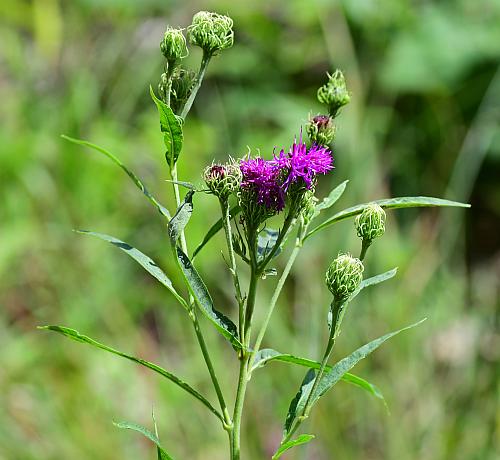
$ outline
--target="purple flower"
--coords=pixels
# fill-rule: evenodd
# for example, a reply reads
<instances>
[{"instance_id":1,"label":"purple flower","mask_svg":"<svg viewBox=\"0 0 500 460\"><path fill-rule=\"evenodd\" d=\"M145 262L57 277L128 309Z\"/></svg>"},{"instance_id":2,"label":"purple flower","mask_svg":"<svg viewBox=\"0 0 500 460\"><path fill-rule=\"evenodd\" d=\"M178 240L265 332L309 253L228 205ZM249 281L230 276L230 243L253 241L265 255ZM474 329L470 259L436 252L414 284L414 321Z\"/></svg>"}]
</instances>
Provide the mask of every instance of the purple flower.
<instances>
[{"instance_id":1,"label":"purple flower","mask_svg":"<svg viewBox=\"0 0 500 460\"><path fill-rule=\"evenodd\" d=\"M286 169L289 173L283 185L286 192L290 185L302 179L305 184L307 189L311 188L314 177L318 174L324 174L333 168L333 159L329 149L315 144L308 150L306 144L302 142L302 136L297 144L296 140L287 154L281 149L279 156L275 156L271 163L280 169Z\"/></svg>"},{"instance_id":2,"label":"purple flower","mask_svg":"<svg viewBox=\"0 0 500 460\"><path fill-rule=\"evenodd\" d=\"M240 169L243 175L243 179L241 185L243 189L249 190L255 192L257 197L257 203L263 205L269 210L281 211L285 206L285 196L280 179L280 168L271 161L267 161L259 157L254 159L250 158L240 162Z\"/></svg>"}]
</instances>

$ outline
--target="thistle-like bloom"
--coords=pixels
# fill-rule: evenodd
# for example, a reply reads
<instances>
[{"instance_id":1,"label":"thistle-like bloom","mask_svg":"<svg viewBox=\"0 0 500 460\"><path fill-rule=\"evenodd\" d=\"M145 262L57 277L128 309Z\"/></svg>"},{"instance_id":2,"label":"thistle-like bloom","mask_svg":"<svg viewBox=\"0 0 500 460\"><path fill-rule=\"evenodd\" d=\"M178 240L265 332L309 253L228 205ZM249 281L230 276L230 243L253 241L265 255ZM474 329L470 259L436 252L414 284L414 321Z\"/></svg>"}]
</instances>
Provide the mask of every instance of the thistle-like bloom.
<instances>
[{"instance_id":1,"label":"thistle-like bloom","mask_svg":"<svg viewBox=\"0 0 500 460\"><path fill-rule=\"evenodd\" d=\"M242 178L242 174L238 165L233 160L225 164L213 164L205 169L203 174L203 178L210 192L222 200L226 200L233 193L238 190Z\"/></svg>"},{"instance_id":2,"label":"thistle-like bloom","mask_svg":"<svg viewBox=\"0 0 500 460\"><path fill-rule=\"evenodd\" d=\"M227 16L205 11L200 11L194 15L192 23L188 28L188 37L191 44L202 48L204 52L211 56L219 53L219 52L232 46L234 41L233 22L231 18Z\"/></svg>"},{"instance_id":3,"label":"thistle-like bloom","mask_svg":"<svg viewBox=\"0 0 500 460\"><path fill-rule=\"evenodd\" d=\"M333 168L333 159L329 149L315 144L308 150L306 144L302 142L302 135L298 143L296 139L287 154L281 149L279 156L275 156L270 163L282 170L288 170L288 175L283 185L286 192L292 183L298 183L310 189L313 183L313 180L317 174L324 174ZM303 184L299 183L303 181Z\"/></svg>"},{"instance_id":4,"label":"thistle-like bloom","mask_svg":"<svg viewBox=\"0 0 500 460\"><path fill-rule=\"evenodd\" d=\"M317 115L310 119L306 126L306 130L308 135L311 142L318 145L327 147L334 140L335 134L335 127L330 116L326 115Z\"/></svg>"},{"instance_id":5,"label":"thistle-like bloom","mask_svg":"<svg viewBox=\"0 0 500 460\"><path fill-rule=\"evenodd\" d=\"M255 192L257 204L264 205L270 211L274 211L279 212L285 207L285 194L280 180L281 172L279 167L271 161L267 161L259 157L253 159L249 158L240 162L240 167L243 177L241 187L245 190Z\"/></svg>"}]
</instances>

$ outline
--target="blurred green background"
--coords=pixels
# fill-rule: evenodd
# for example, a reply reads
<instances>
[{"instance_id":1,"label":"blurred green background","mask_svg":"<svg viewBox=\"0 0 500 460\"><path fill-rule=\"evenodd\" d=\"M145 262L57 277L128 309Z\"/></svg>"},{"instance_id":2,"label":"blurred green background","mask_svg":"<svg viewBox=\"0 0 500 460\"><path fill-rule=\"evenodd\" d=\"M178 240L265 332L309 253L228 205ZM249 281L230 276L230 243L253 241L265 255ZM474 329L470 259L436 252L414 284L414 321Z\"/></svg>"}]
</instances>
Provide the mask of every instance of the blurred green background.
<instances>
[{"instance_id":1,"label":"blurred green background","mask_svg":"<svg viewBox=\"0 0 500 460\"><path fill-rule=\"evenodd\" d=\"M336 354L337 359L381 334L427 316L425 324L393 340L356 368L355 372L377 384L386 395L390 415L379 401L342 382L317 406L305 430L318 436L310 445L290 452L287 459L349 459L386 460L443 459L491 460L499 457L499 326L500 112L500 0L411 2L406 0L310 1L296 0L237 2L231 1L105 0L1 0L0 15L0 458L8 460L91 459L144 459L156 456L149 442L138 435L113 428L112 420L130 420L148 426L153 405L164 445L177 459L226 459L226 437L211 415L176 387L148 371L110 355L34 328L43 323L67 325L121 350L155 361L183 378L215 400L189 321L170 295L131 260L105 243L71 232L79 227L112 234L140 248L160 263L176 283L180 281L173 266L162 220L122 172L100 155L62 140L60 134L86 138L111 150L137 173L161 201L173 206L155 108L148 94L149 83L156 87L163 63L157 46L167 25L187 26L201 8L231 15L235 23L235 46L211 62L207 78L186 125L180 179L198 181L201 168L213 160L243 155L249 146L270 157L274 145L287 146L310 114L322 110L315 98L316 88L325 81L325 72L338 67L344 70L353 99L338 119L334 172L317 187L320 197L346 178L351 181L336 210L370 199L403 195L431 195L472 202L471 210L447 209L402 210L389 213L387 234L368 252L367 276L399 266L397 278L363 293L351 307ZM263 345L314 358L323 349L328 296L322 278L329 261L341 250L360 250L351 220L313 237L298 260ZM305 370L277 363L255 374L248 396L243 446L246 459L268 458L279 441L286 410ZM234 317L230 278L220 253L224 241L219 235L197 259L219 307ZM231 349L205 320L203 326L227 393L234 394L237 364ZM217 205L212 197L199 195L187 233L193 248L216 218ZM262 284L261 303L267 299L277 279L269 278ZM200 50L193 50L188 60L194 69L199 64Z\"/></svg>"}]
</instances>

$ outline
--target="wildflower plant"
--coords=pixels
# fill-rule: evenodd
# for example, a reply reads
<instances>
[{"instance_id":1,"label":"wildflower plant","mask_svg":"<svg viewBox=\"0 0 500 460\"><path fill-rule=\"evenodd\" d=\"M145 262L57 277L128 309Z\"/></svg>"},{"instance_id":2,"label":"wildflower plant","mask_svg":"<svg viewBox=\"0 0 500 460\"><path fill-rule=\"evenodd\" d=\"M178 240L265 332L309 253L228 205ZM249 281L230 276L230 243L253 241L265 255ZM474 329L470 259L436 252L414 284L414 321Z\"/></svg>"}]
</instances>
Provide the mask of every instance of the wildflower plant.
<instances>
[{"instance_id":1,"label":"wildflower plant","mask_svg":"<svg viewBox=\"0 0 500 460\"><path fill-rule=\"evenodd\" d=\"M307 368L307 372L291 400L283 425L283 437L272 458L277 460L286 450L310 441L314 435L296 433L305 423L311 411L321 397L342 380L380 398L382 394L372 383L350 372L354 366L390 338L421 323L420 321L375 339L334 363L330 359L347 309L364 288L389 280L396 275L396 268L371 277L365 277L364 259L372 243L385 233L386 210L427 206L469 206L458 202L422 196L382 199L341 210L317 223L336 204L347 186L347 181L340 183L322 201L314 195L317 182L334 171L334 153L335 121L351 97L342 71L335 71L318 91L318 100L325 106L325 113L312 117L305 128L309 141L305 140L299 125L290 146L265 156L243 155L239 160L228 157L226 163L211 163L201 174L204 184L199 187L178 179L177 164L182 159L183 129L210 60L234 44L233 22L229 17L210 12L198 12L187 30L168 27L160 46L165 62L165 72L161 75L157 96L151 88L151 96L158 110L166 152L165 156L177 209L172 213L148 191L141 180L108 151L92 143L63 136L69 141L95 149L109 158L125 172L161 215L165 223L173 258L188 292L188 296L183 295L156 262L134 247L112 236L87 231L81 232L105 240L126 253L162 284L185 311L191 323L217 397L217 403L212 402L188 383L160 366L117 350L67 327L49 325L41 328L55 331L79 342L88 344L135 362L150 369L184 390L204 406L218 421L228 436L228 457L233 460L241 458L241 425L244 414L246 390L252 374L271 361L280 361ZM324 314L329 332L323 355L316 360L262 347L271 317L297 256L310 239L320 232L330 230L336 223L354 217L355 229L362 242L359 259L347 253L337 255L326 270L325 283L332 296L330 306L324 310L318 307L311 314ZM235 304L229 306L230 318L220 312L195 264L195 258L217 233L225 233L228 268L233 283ZM217 375L210 348L206 344L203 332L208 322L234 348L234 359L239 362L239 375L235 378L236 398L231 403ZM194 250L190 251L185 231L194 210L194 197L204 192L218 201L221 215ZM159 460L172 458L161 445L156 429L150 430L137 424L122 422L116 426L138 431L155 443ZM203 54L197 75L181 66L188 53L188 44L202 48ZM270 301L257 300L259 286L270 273L279 275ZM288 260L280 273L269 267L272 260L286 253ZM275 215L282 220L279 229L269 228L267 220ZM253 321L256 307L263 309L263 321ZM248 271L248 286L242 286L241 271Z\"/></svg>"}]
</instances>

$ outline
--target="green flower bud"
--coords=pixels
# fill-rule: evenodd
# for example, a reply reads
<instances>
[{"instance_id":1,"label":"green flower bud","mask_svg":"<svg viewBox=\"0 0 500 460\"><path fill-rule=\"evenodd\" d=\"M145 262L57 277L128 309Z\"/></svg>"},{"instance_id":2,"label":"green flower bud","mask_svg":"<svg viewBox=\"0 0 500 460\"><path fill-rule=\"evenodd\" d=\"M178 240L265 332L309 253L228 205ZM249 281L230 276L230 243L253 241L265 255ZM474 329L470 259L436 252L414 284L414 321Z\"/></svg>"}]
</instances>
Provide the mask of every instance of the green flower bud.
<instances>
[{"instance_id":1,"label":"green flower bud","mask_svg":"<svg viewBox=\"0 0 500 460\"><path fill-rule=\"evenodd\" d=\"M306 130L311 143L326 147L330 145L334 139L336 130L331 117L327 115L318 115L312 118L311 118L306 126Z\"/></svg>"},{"instance_id":2,"label":"green flower bud","mask_svg":"<svg viewBox=\"0 0 500 460\"><path fill-rule=\"evenodd\" d=\"M362 281L363 277L364 266L360 260L348 254L340 254L331 264L326 273L326 283L328 288L332 293L335 301L340 303L345 302L350 295L356 290Z\"/></svg>"},{"instance_id":3,"label":"green flower bud","mask_svg":"<svg viewBox=\"0 0 500 460\"><path fill-rule=\"evenodd\" d=\"M203 178L210 192L222 200L227 200L228 197L239 189L242 178L242 174L238 164L232 161L225 164L213 164L205 169L203 174Z\"/></svg>"},{"instance_id":4,"label":"green flower bud","mask_svg":"<svg viewBox=\"0 0 500 460\"><path fill-rule=\"evenodd\" d=\"M193 16L192 24L188 28L188 36L190 43L203 49L205 53L211 56L216 54L223 50L232 46L234 41L233 20L227 16L217 14L212 12L201 11Z\"/></svg>"},{"instance_id":5,"label":"green flower bud","mask_svg":"<svg viewBox=\"0 0 500 460\"><path fill-rule=\"evenodd\" d=\"M195 82L196 76L195 72L181 68L177 68L174 72L172 80L171 95L171 107L174 112L177 113L187 100L190 94L192 89Z\"/></svg>"},{"instance_id":6,"label":"green flower bud","mask_svg":"<svg viewBox=\"0 0 500 460\"><path fill-rule=\"evenodd\" d=\"M160 49L167 61L169 68L174 67L179 61L187 56L188 52L185 38L182 29L175 29L168 26L163 39L160 43Z\"/></svg>"},{"instance_id":7,"label":"green flower bud","mask_svg":"<svg viewBox=\"0 0 500 460\"><path fill-rule=\"evenodd\" d=\"M327 74L329 79L327 83L318 89L317 97L320 102L328 106L330 115L334 118L337 114L339 109L350 102L350 96L347 90L345 79L341 71L337 69L332 75Z\"/></svg>"},{"instance_id":8,"label":"green flower bud","mask_svg":"<svg viewBox=\"0 0 500 460\"><path fill-rule=\"evenodd\" d=\"M358 236L364 240L371 243L374 239L383 235L385 231L385 224L386 214L383 208L382 208L376 203L371 203L365 207L365 209L355 219L355 226Z\"/></svg>"}]
</instances>

